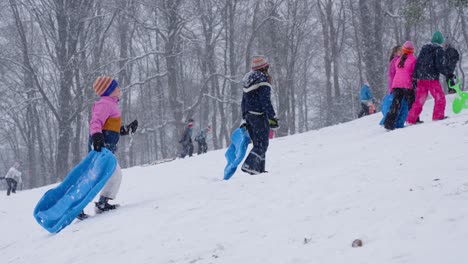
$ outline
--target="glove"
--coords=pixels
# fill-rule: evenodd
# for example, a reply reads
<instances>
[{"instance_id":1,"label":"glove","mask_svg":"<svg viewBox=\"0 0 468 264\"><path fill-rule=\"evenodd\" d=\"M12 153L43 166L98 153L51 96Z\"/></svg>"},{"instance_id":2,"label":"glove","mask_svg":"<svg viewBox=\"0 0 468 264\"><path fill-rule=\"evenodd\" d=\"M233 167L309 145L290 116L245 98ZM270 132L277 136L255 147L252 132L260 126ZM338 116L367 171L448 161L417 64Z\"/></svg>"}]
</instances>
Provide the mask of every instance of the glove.
<instances>
[{"instance_id":1,"label":"glove","mask_svg":"<svg viewBox=\"0 0 468 264\"><path fill-rule=\"evenodd\" d=\"M239 128L242 128L247 129L247 123L245 119L243 119Z\"/></svg>"},{"instance_id":2,"label":"glove","mask_svg":"<svg viewBox=\"0 0 468 264\"><path fill-rule=\"evenodd\" d=\"M138 121L137 120L133 120L129 125L125 126L121 126L120 131L120 135L128 135L130 133L134 134L137 129L138 125Z\"/></svg>"},{"instance_id":3,"label":"glove","mask_svg":"<svg viewBox=\"0 0 468 264\"><path fill-rule=\"evenodd\" d=\"M275 130L279 128L279 125L278 120L275 116L274 118L269 119L269 124L271 129Z\"/></svg>"},{"instance_id":4,"label":"glove","mask_svg":"<svg viewBox=\"0 0 468 264\"><path fill-rule=\"evenodd\" d=\"M93 145L93 149L98 152L101 152L102 148L103 146L104 148L104 138L103 134L98 132L92 135Z\"/></svg>"},{"instance_id":5,"label":"glove","mask_svg":"<svg viewBox=\"0 0 468 264\"><path fill-rule=\"evenodd\" d=\"M450 86L454 86L457 82L456 77L454 74L447 74L446 78L447 80L448 86L449 84L449 89L451 89Z\"/></svg>"},{"instance_id":6,"label":"glove","mask_svg":"<svg viewBox=\"0 0 468 264\"><path fill-rule=\"evenodd\" d=\"M454 78L450 78L449 80L448 78L448 82L449 86L453 86L451 87L455 86L456 82Z\"/></svg>"},{"instance_id":7,"label":"glove","mask_svg":"<svg viewBox=\"0 0 468 264\"><path fill-rule=\"evenodd\" d=\"M134 133L135 133L138 127L138 122L139 121L135 120L131 122L127 127L128 130L131 130L132 135Z\"/></svg>"}]
</instances>

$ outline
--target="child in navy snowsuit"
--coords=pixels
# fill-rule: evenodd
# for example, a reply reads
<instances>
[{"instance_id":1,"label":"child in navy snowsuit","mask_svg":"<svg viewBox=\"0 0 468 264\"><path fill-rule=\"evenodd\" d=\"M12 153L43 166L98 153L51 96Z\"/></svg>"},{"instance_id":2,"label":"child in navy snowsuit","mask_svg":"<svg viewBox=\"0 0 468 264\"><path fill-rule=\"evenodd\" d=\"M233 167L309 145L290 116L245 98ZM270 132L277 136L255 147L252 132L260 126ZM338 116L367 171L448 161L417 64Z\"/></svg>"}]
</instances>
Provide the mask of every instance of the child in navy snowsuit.
<instances>
[{"instance_id":1,"label":"child in navy snowsuit","mask_svg":"<svg viewBox=\"0 0 468 264\"><path fill-rule=\"evenodd\" d=\"M278 121L271 102L271 78L268 72L269 64L264 57L254 57L251 66L252 71L246 74L243 79L244 88L242 102L242 114L245 121L248 132L253 143L253 147L241 168L241 170L250 174L259 174L265 172L265 158L269 143L269 132L270 128L278 128Z\"/></svg>"}]
</instances>

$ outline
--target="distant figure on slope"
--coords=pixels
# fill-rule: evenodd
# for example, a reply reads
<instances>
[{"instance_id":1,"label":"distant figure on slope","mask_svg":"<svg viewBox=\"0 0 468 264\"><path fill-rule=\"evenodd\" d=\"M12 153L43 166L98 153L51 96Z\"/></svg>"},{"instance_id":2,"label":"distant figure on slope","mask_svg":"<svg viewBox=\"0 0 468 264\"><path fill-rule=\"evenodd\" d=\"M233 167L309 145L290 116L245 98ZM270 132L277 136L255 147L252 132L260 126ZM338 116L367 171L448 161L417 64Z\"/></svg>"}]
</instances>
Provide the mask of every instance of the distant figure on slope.
<instances>
[{"instance_id":1,"label":"distant figure on slope","mask_svg":"<svg viewBox=\"0 0 468 264\"><path fill-rule=\"evenodd\" d=\"M455 77L454 73L455 71L456 65L460 59L460 56L458 51L453 47L452 43L452 39L446 36L444 46L445 50L444 55L444 64L446 75L446 82L452 86L456 84ZM454 89L449 88L448 91L449 94L452 94L456 92Z\"/></svg>"},{"instance_id":2,"label":"distant figure on slope","mask_svg":"<svg viewBox=\"0 0 468 264\"><path fill-rule=\"evenodd\" d=\"M188 121L187 126L184 131L181 140L178 142L182 144L182 152L180 156L181 158L185 158L185 156L193 157L192 156L194 147L193 144L192 140L193 122L194 122L192 118L191 117Z\"/></svg>"},{"instance_id":3,"label":"distant figure on slope","mask_svg":"<svg viewBox=\"0 0 468 264\"><path fill-rule=\"evenodd\" d=\"M197 150L197 154L199 155L203 153L206 153L208 148L207 141L206 143L207 134L211 132L211 128L212 127L208 126L204 129L200 130L199 134L195 137L195 141L197 142L198 146Z\"/></svg>"},{"instance_id":4,"label":"distant figure on slope","mask_svg":"<svg viewBox=\"0 0 468 264\"><path fill-rule=\"evenodd\" d=\"M109 149L114 154L117 150L117 146L120 136L127 135L136 131L138 126L138 121L135 120L126 126L122 126L121 113L118 104L120 93L120 87L117 81L108 76L101 76L96 79L93 85L94 90L100 98L93 106L91 112L91 120L89 125L90 133L88 148L90 152L93 149L99 153L103 147ZM110 200L114 200L119 190L122 178L121 167L117 164L114 172L101 191L99 200L95 206L96 212L101 212L115 209L116 205L107 203ZM83 211L76 217L81 220L88 217Z\"/></svg>"},{"instance_id":5,"label":"distant figure on slope","mask_svg":"<svg viewBox=\"0 0 468 264\"><path fill-rule=\"evenodd\" d=\"M415 124L419 115L422 111L424 105L429 91L435 100L434 105L432 120L441 120L446 118L445 113L446 100L445 95L440 84L439 79L440 74L446 75L444 64L444 51L441 45L444 43L444 38L441 32L437 31L432 36L431 43L424 45L420 51L414 71L414 77L417 81L416 99L409 112L407 120L407 124Z\"/></svg>"},{"instance_id":6,"label":"distant figure on slope","mask_svg":"<svg viewBox=\"0 0 468 264\"><path fill-rule=\"evenodd\" d=\"M271 102L271 77L269 73L269 63L263 56L255 56L252 60L251 67L251 71L244 76L243 81L244 88L242 102L242 114L245 121L248 132L253 143L253 147L242 166L241 170L250 174L259 174L265 172L265 164L266 154L269 143L269 132L270 128L276 129L280 126Z\"/></svg>"},{"instance_id":7,"label":"distant figure on slope","mask_svg":"<svg viewBox=\"0 0 468 264\"><path fill-rule=\"evenodd\" d=\"M402 51L403 55L396 61L396 71L392 83L391 93L393 94L393 100L390 109L385 118L384 127L389 130L395 129L395 122L397 118L403 98L405 98L408 103L411 99L413 86L412 84L413 74L416 62L416 58L414 55L414 47L412 41L406 41L403 46Z\"/></svg>"},{"instance_id":8,"label":"distant figure on slope","mask_svg":"<svg viewBox=\"0 0 468 264\"><path fill-rule=\"evenodd\" d=\"M360 92L360 96L361 108L362 108L358 115L358 119L364 116L369 114L374 113L375 109L373 102L373 97L371 91L367 82L365 82L362 86ZM374 111L371 110L373 109Z\"/></svg>"},{"instance_id":9,"label":"distant figure on slope","mask_svg":"<svg viewBox=\"0 0 468 264\"><path fill-rule=\"evenodd\" d=\"M17 186L22 183L22 181L21 172L18 170L20 165L17 161L14 164L8 171L4 178L5 178L7 185L7 196L9 196L11 192L12 193L16 193Z\"/></svg>"}]
</instances>

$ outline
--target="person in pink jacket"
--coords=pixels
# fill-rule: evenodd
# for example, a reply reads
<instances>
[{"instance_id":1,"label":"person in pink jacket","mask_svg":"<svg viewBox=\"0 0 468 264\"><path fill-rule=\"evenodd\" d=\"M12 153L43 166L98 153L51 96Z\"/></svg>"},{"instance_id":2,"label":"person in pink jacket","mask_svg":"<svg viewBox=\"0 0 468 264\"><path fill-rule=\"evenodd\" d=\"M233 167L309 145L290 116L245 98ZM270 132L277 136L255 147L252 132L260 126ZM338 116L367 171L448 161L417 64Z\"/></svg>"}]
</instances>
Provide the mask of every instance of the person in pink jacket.
<instances>
[{"instance_id":1,"label":"person in pink jacket","mask_svg":"<svg viewBox=\"0 0 468 264\"><path fill-rule=\"evenodd\" d=\"M117 150L117 144L121 135L127 135L135 132L138 126L138 121L135 120L126 126L121 126L121 112L118 105L120 94L120 87L117 81L108 76L99 76L96 80L93 85L94 90L100 98L93 106L91 112L91 120L89 125L90 129L90 135L88 147L89 151L93 150L100 153L103 147L107 148L114 154ZM107 203L111 200L115 199L119 189L122 177L120 166L117 164L116 168L113 174L109 179L101 191L99 200L96 204L96 213L115 209L116 205ZM82 220L88 217L83 210L77 218Z\"/></svg>"},{"instance_id":2,"label":"person in pink jacket","mask_svg":"<svg viewBox=\"0 0 468 264\"><path fill-rule=\"evenodd\" d=\"M392 52L389 60L388 73L388 94L390 94L392 89L392 85L393 79L395 75L396 71L396 63L399 58L400 58L401 54L401 45L397 45L392 48Z\"/></svg>"},{"instance_id":3,"label":"person in pink jacket","mask_svg":"<svg viewBox=\"0 0 468 264\"><path fill-rule=\"evenodd\" d=\"M395 75L392 82L391 88L391 92L394 96L392 104L390 110L387 114L385 119L384 126L387 130L391 130L395 129L395 121L397 117L401 104L403 98L407 98L406 99L408 103L411 99L413 86L413 75L414 69L416 62L416 58L414 55L414 44L410 41L406 41L402 48L402 56L396 60L396 68Z\"/></svg>"}]
</instances>

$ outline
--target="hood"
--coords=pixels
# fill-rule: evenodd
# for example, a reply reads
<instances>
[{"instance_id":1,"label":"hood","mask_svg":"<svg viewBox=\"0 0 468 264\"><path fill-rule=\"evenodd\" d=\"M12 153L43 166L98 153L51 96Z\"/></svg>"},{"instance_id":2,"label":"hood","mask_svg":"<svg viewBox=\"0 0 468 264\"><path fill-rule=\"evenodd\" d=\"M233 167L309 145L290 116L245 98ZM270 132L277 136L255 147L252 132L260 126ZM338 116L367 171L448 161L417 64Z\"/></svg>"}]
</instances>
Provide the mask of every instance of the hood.
<instances>
[{"instance_id":1,"label":"hood","mask_svg":"<svg viewBox=\"0 0 468 264\"><path fill-rule=\"evenodd\" d=\"M426 44L424 47L431 53L440 48L442 48L442 45L435 43L429 43L431 44Z\"/></svg>"},{"instance_id":2,"label":"hood","mask_svg":"<svg viewBox=\"0 0 468 264\"><path fill-rule=\"evenodd\" d=\"M260 71L250 71L252 72L248 72L243 78L242 83L245 89L255 84L263 82L268 82L268 76L264 73Z\"/></svg>"}]
</instances>

